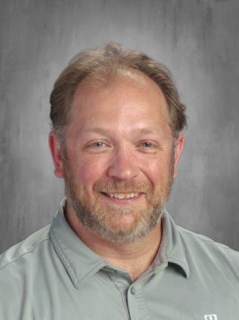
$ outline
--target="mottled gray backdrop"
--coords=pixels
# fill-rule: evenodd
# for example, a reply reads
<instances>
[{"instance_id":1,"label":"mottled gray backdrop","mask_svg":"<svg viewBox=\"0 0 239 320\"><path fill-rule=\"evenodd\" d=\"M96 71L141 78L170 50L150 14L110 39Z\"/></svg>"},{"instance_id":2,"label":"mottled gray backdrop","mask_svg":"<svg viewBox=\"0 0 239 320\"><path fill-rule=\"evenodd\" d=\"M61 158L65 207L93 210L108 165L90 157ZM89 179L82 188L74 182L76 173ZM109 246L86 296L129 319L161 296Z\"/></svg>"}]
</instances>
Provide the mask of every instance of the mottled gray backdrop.
<instances>
[{"instance_id":1,"label":"mottled gray backdrop","mask_svg":"<svg viewBox=\"0 0 239 320\"><path fill-rule=\"evenodd\" d=\"M186 132L186 147L179 165L179 175L175 183L173 193L167 208L178 224L219 241L239 250L239 203L238 199L239 183L239 105L239 0L233 0L74 0L0 0L0 74L1 88L0 111L0 253L4 250L50 222L59 202L63 195L63 182L55 177L48 147L49 117L49 95L55 79L73 55L85 48L101 46L111 41L116 41L129 48L142 50L167 65L172 72L184 102L187 104L189 128Z\"/></svg>"}]
</instances>

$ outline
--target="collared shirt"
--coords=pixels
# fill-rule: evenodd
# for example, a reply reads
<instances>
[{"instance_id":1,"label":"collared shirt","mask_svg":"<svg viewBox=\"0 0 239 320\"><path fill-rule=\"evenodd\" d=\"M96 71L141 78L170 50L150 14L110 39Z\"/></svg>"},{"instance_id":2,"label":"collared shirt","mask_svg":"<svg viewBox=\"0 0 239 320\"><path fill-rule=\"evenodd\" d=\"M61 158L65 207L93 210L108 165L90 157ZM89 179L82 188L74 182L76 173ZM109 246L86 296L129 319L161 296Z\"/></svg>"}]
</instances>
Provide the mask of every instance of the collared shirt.
<instances>
[{"instance_id":1,"label":"collared shirt","mask_svg":"<svg viewBox=\"0 0 239 320\"><path fill-rule=\"evenodd\" d=\"M180 227L176 226L169 214L165 211L163 215L163 236L159 252L151 267L133 283L126 271L112 266L89 249L76 235L67 223L64 217L62 203L51 224L8 250L0 256L0 320L80 320L122 320L126 319L139 320L234 320L239 319L239 254L225 246L214 242L206 237L195 234Z\"/></svg>"}]
</instances>

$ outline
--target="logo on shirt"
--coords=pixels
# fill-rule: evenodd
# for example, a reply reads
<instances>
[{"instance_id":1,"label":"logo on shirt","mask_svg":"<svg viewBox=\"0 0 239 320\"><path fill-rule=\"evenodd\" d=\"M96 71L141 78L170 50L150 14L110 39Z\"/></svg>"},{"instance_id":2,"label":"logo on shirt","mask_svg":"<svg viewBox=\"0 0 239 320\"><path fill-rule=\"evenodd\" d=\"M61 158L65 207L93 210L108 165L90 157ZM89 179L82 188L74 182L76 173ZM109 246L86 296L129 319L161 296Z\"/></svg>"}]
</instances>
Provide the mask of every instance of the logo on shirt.
<instances>
[{"instance_id":1,"label":"logo on shirt","mask_svg":"<svg viewBox=\"0 0 239 320\"><path fill-rule=\"evenodd\" d=\"M217 320L217 315L215 314L211 314L209 315L204 315L204 319L207 320Z\"/></svg>"}]
</instances>

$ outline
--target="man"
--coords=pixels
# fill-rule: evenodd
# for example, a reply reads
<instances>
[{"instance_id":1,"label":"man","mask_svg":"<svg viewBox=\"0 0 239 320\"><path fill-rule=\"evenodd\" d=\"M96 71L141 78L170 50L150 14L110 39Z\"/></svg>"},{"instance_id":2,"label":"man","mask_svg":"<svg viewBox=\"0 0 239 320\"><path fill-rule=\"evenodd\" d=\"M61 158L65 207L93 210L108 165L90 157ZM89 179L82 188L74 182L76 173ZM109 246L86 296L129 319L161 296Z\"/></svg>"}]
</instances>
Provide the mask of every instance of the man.
<instances>
[{"instance_id":1,"label":"man","mask_svg":"<svg viewBox=\"0 0 239 320\"><path fill-rule=\"evenodd\" d=\"M102 319L106 320L139 319L172 319L236 320L239 314L239 255L232 250L205 237L197 235L176 226L164 207L169 196L173 180L177 174L177 164L185 142L182 131L186 124L185 107L180 101L177 91L166 69L146 55L135 51L125 50L115 44L110 44L106 48L83 52L73 60L56 81L51 97L51 110L52 130L49 136L49 143L55 167L55 175L65 181L66 198L62 202L53 220L52 224L34 234L2 255L0 261L0 305L1 319L72 319Z\"/></svg>"}]
</instances>

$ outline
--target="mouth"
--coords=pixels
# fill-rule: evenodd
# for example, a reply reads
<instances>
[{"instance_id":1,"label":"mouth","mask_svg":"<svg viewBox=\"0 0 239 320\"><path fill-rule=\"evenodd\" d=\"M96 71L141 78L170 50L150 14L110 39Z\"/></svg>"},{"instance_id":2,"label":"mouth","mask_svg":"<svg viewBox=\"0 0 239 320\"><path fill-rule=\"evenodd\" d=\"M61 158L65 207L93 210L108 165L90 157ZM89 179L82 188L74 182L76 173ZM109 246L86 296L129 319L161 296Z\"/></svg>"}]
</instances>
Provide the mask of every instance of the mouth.
<instances>
[{"instance_id":1,"label":"mouth","mask_svg":"<svg viewBox=\"0 0 239 320\"><path fill-rule=\"evenodd\" d=\"M127 199L126 200L135 198L139 197L140 193L133 193L135 192L127 193L109 193L103 192L101 193L108 197L118 199L123 200Z\"/></svg>"}]
</instances>

